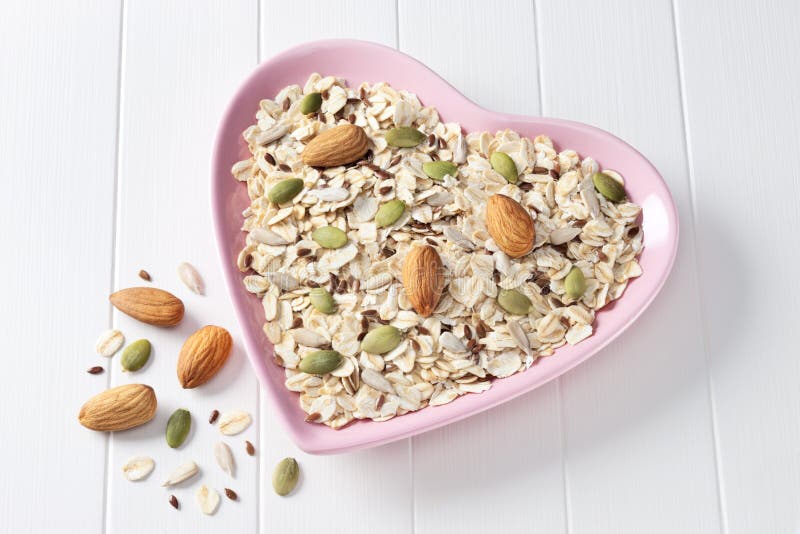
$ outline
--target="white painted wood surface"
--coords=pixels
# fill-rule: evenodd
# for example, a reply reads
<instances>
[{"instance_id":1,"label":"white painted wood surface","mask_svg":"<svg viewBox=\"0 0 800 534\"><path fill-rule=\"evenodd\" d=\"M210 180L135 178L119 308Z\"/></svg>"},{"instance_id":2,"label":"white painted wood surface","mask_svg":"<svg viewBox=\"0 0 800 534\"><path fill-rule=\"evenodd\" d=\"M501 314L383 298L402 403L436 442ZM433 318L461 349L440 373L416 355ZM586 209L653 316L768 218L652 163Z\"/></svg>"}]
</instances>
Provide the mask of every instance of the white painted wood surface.
<instances>
[{"instance_id":1,"label":"white painted wood surface","mask_svg":"<svg viewBox=\"0 0 800 534\"><path fill-rule=\"evenodd\" d=\"M0 5L0 151L3 164L0 312L6 367L0 398L0 452L7 463L0 481L0 532L297 532L397 533L584 532L786 533L800 528L800 370L793 341L800 289L796 282L800 141L798 36L794 24L800 13L797 2L585 1L528 0L471 2L406 0L301 2L74 1L7 3ZM676 267L661 296L631 331L604 352L551 384L494 410L439 430L367 452L315 458L299 451L283 433L239 349L216 382L200 390L180 390L173 370L182 339L200 324L221 324L240 336L223 288L212 242L208 198L210 146L218 117L236 85L257 62L295 43L326 37L352 37L380 42L414 55L486 108L575 119L605 128L634 144L661 170L679 206L682 236ZM140 380L154 386L160 401L156 421L144 427L109 437L84 430L74 419L82 401L108 386ZM187 302L188 318L175 330L155 330L111 311L106 299L109 290L142 283L135 274L142 268ZM94 338L111 324L123 329L129 341L148 336L156 346L152 362L139 374L122 374L118 362L93 355ZM239 468L233 481L213 464L212 445L222 438L205 420L212 409L248 409L257 419L243 435L224 439L234 450ZM297 456L304 473L300 489L288 499L273 495L269 477L276 460ZM162 441L165 421L177 406L192 409L194 430L186 446L172 451ZM201 516L192 495L200 483L237 490L240 502L223 501L215 517ZM172 467L188 457L202 464L202 479L168 492L158 486ZM121 478L120 467L133 454L152 454L158 465L148 481L133 484ZM188 259L206 278L207 296L194 296L179 283L174 267ZM258 448L254 459L243 454L244 438ZM91 377L84 369L100 363L107 374ZM171 492L181 500L180 512L166 504Z\"/></svg>"}]
</instances>

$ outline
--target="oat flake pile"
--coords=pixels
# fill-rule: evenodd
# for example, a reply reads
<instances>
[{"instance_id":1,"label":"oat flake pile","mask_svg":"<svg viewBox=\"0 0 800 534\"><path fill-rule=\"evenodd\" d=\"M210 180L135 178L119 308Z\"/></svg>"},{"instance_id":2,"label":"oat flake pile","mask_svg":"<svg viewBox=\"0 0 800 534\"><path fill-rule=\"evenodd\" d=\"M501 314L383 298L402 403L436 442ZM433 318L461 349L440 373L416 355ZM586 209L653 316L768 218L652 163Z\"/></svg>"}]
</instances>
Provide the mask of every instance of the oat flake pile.
<instances>
[{"instance_id":1,"label":"oat flake pile","mask_svg":"<svg viewBox=\"0 0 800 534\"><path fill-rule=\"evenodd\" d=\"M447 404L461 395L489 390L492 377L502 378L524 370L565 343L575 344L591 335L596 310L621 296L629 280L642 274L637 258L644 241L637 221L642 208L625 200L622 176L567 148L558 153L549 137L524 138L512 131L463 133L458 123L441 123L435 108L422 106L414 94L380 83L348 89L343 79L313 74L304 86L287 86L272 100L261 100L256 123L243 132L253 157L233 165L234 178L247 183L251 205L243 212L247 240L238 260L247 290L261 297L266 317L265 333L274 345L275 362L285 368L287 389L300 393L300 403L310 421L340 428L354 419L384 420L426 407ZM351 164L324 168L307 166L302 159L305 148L321 132L349 122L364 130L370 151ZM403 263L412 248L427 245L439 255L444 288L431 315L423 318L403 282ZM517 202L533 218L533 250L513 259L486 222L489 199L499 194ZM417 146L393 147L391 130L408 133L413 126L420 138ZM515 232L516 219L499 217L497 222ZM376 348L367 353L361 344Z\"/></svg>"}]
</instances>

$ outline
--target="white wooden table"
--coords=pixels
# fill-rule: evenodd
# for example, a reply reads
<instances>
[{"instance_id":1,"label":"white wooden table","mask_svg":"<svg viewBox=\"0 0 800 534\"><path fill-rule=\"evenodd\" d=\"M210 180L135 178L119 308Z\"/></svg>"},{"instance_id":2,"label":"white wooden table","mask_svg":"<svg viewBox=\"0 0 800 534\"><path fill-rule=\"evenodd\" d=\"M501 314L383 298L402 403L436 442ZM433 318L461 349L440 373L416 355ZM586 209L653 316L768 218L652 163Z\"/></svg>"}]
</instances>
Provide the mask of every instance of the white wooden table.
<instances>
[{"instance_id":1,"label":"white wooden table","mask_svg":"<svg viewBox=\"0 0 800 534\"><path fill-rule=\"evenodd\" d=\"M11 533L151 533L160 532L365 533L784 533L800 531L800 361L797 343L800 176L799 34L800 3L733 1L427 1L111 0L50 2L29 0L0 4L0 128L2 247L0 282L2 339L0 531ZM311 457L297 450L280 429L240 347L220 377L201 390L179 390L173 370L182 339L202 323L225 325L240 339L213 248L208 195L210 149L217 120L236 85L259 61L295 43L326 37L362 38L391 45L420 59L488 109L575 119L612 131L638 148L662 171L679 207L682 235L677 263L666 288L642 319L607 350L558 380L501 407L440 430L376 449L333 457ZM86 431L75 421L78 408L92 393L138 379L154 386L160 399L157 419L141 429L112 436ZM141 268L186 301L189 314L178 330L156 331L111 310L106 297L113 289L137 284ZM198 482L172 491L182 502L181 511L172 510L159 483L176 463L190 457L201 463L203 483L237 490L240 502L225 501L213 518L200 515L193 497ZM113 324L130 340L148 336L156 348L147 371L131 378L93 352L95 337ZM212 408L249 410L258 423L231 442L239 464L235 481L226 478L213 462L212 446L220 435L205 421ZM279 499L270 488L271 467L284 455L299 458L305 476L294 496ZM173 452L163 442L164 421L176 407L187 407L195 414L193 435L183 448ZM134 453L156 458L156 472L142 484L124 481L119 468ZM177 281L175 266L187 259L206 277L207 297L192 295ZM84 369L101 363L109 371L92 377ZM255 443L257 456L244 455L242 439Z\"/></svg>"}]
</instances>

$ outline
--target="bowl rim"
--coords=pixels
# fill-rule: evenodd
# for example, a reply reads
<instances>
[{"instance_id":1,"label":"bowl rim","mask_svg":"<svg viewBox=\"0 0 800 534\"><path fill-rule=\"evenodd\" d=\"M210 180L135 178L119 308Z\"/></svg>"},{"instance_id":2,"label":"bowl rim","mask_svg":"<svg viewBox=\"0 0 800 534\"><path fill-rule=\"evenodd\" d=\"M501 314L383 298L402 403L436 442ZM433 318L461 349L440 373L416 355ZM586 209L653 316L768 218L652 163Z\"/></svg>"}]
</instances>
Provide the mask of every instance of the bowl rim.
<instances>
[{"instance_id":1,"label":"bowl rim","mask_svg":"<svg viewBox=\"0 0 800 534\"><path fill-rule=\"evenodd\" d=\"M241 330L248 359L271 404L277 408L278 418L299 448L311 454L330 454L373 447L422 433L457 421L489 409L530 391L562 375L600 351L624 332L647 309L663 287L675 262L680 231L676 206L668 187L657 169L636 149L618 137L597 127L570 120L494 112L486 109L473 102L431 69L412 57L391 47L371 42L351 39L326 39L299 44L289 48L258 64L240 84L227 104L217 126L211 160L210 200L216 247L228 296L231 300ZM289 410L281 408L288 396L297 395L282 387L279 391L269 379L262 341L248 327L249 310L245 307L244 298L258 298L246 292L241 282L244 273L239 272L227 251L229 226L224 223L225 200L223 180L233 180L230 171L230 153L226 150L225 143L232 128L235 113L255 83L268 71L296 58L333 49L353 53L382 55L403 64L404 68L415 69L423 76L432 77L432 82L447 90L459 105L506 123L534 123L538 126L550 126L571 131L578 135L599 137L638 160L637 164L647 168L664 206L664 221L668 230L665 238L666 260L658 264L657 278L650 282L638 308L627 316L619 329L598 337L595 332L585 342L596 337L592 346L563 365L557 366L557 372L528 380L519 379L519 384L510 391L484 402L480 400L464 403L469 396L479 400L487 394L464 395L452 403L464 407L447 416L420 418L420 414L431 411L432 407L407 414L394 419L418 418L421 424L388 425L391 421L378 423L370 421L356 423L356 425L379 425L375 430L357 432L355 437L349 427L336 431L322 425L313 425L291 416ZM501 380L527 375L530 369ZM565 348L556 349L555 358ZM271 352L271 344L267 341L267 351ZM647 247L647 232L645 232L645 251Z\"/></svg>"}]
</instances>

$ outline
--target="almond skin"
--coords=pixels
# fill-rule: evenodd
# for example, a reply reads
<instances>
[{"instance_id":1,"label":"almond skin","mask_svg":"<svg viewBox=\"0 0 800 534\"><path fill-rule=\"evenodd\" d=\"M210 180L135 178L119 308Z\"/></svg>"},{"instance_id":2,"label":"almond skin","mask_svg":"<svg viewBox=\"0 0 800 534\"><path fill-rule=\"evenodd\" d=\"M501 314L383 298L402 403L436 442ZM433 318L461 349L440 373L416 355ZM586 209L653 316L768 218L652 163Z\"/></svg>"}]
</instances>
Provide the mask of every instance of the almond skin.
<instances>
[{"instance_id":1,"label":"almond skin","mask_svg":"<svg viewBox=\"0 0 800 534\"><path fill-rule=\"evenodd\" d=\"M226 329L217 326L209 325L201 328L192 334L185 342L180 352L177 367L177 374L183 389L189 389L197 387L207 382L220 370L227 360L230 354L232 346L232 337Z\"/></svg>"},{"instance_id":2,"label":"almond skin","mask_svg":"<svg viewBox=\"0 0 800 534\"><path fill-rule=\"evenodd\" d=\"M141 384L128 384L107 390L89 399L81 408L78 417L80 424L89 429L101 431L116 431L129 429L146 423L153 419L156 411L157 403L156 395L151 387Z\"/></svg>"},{"instance_id":3,"label":"almond skin","mask_svg":"<svg viewBox=\"0 0 800 534\"><path fill-rule=\"evenodd\" d=\"M315 167L334 167L354 162L360 159L369 150L369 139L361 127L351 124L342 124L319 134L307 144L302 154L302 160L304 164Z\"/></svg>"},{"instance_id":4,"label":"almond skin","mask_svg":"<svg viewBox=\"0 0 800 534\"><path fill-rule=\"evenodd\" d=\"M142 322L157 326L174 326L181 322L184 315L184 305L182 301L167 291L150 287L133 287L114 292L109 298L112 304L120 311Z\"/></svg>"},{"instance_id":5,"label":"almond skin","mask_svg":"<svg viewBox=\"0 0 800 534\"><path fill-rule=\"evenodd\" d=\"M535 230L532 218L528 211L512 198L498 193L489 198L486 215L487 230L502 251L512 258L519 258L529 253L532 249L535 237Z\"/></svg>"},{"instance_id":6,"label":"almond skin","mask_svg":"<svg viewBox=\"0 0 800 534\"><path fill-rule=\"evenodd\" d=\"M440 256L433 247L425 245L415 247L410 250L405 258L402 270L403 283L408 298L416 312L423 317L427 317L432 314L439 302L444 287L443 266Z\"/></svg>"}]
</instances>

